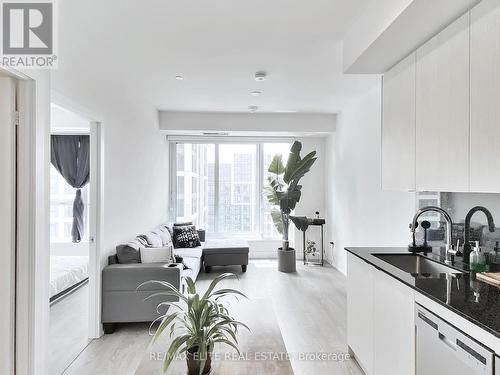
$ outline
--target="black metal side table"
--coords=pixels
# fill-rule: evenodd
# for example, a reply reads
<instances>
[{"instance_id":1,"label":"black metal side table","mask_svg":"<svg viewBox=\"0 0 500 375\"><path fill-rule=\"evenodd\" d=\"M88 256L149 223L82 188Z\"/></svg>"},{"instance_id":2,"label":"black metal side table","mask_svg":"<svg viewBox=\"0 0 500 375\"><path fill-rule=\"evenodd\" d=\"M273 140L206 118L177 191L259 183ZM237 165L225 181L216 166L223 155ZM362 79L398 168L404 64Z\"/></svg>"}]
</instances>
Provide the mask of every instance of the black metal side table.
<instances>
[{"instance_id":1,"label":"black metal side table","mask_svg":"<svg viewBox=\"0 0 500 375\"><path fill-rule=\"evenodd\" d=\"M325 219L318 218L314 219L308 218L308 226L303 231L303 261L304 265L317 265L324 266L324 229ZM306 235L307 229L311 226L315 226L320 227L321 239L321 258L316 261L311 261L307 259L306 254Z\"/></svg>"}]
</instances>

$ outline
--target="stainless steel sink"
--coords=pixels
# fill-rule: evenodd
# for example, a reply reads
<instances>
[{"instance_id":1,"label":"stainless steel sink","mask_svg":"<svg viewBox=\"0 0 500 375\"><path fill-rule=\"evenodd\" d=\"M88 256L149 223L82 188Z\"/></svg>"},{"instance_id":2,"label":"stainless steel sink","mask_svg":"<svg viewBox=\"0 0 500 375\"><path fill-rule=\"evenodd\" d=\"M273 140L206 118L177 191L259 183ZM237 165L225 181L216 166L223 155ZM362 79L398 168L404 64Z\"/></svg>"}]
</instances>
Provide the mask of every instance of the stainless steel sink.
<instances>
[{"instance_id":1,"label":"stainless steel sink","mask_svg":"<svg viewBox=\"0 0 500 375\"><path fill-rule=\"evenodd\" d=\"M433 275L446 274L460 274L464 272L445 265L420 255L406 254L372 254L376 257L400 269L405 272L413 274L429 274Z\"/></svg>"}]
</instances>

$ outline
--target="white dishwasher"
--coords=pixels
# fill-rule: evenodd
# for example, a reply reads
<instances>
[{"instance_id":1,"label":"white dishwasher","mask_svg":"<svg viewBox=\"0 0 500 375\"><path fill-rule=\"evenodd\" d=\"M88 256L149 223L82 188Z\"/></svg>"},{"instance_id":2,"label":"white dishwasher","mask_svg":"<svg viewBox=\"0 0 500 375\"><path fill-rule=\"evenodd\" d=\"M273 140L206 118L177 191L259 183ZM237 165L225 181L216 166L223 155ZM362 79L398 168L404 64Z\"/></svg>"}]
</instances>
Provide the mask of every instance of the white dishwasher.
<instances>
[{"instance_id":1,"label":"white dishwasher","mask_svg":"<svg viewBox=\"0 0 500 375\"><path fill-rule=\"evenodd\" d=\"M490 350L429 311L423 307L417 304L416 309L416 375L494 375L494 353Z\"/></svg>"}]
</instances>

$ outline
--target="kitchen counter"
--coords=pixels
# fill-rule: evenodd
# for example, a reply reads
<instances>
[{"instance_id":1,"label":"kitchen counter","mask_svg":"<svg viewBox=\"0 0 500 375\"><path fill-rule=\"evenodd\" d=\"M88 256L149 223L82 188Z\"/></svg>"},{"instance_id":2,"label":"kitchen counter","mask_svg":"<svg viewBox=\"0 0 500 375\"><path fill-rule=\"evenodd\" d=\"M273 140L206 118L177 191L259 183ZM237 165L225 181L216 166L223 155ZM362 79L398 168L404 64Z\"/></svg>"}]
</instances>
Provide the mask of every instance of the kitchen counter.
<instances>
[{"instance_id":1,"label":"kitchen counter","mask_svg":"<svg viewBox=\"0 0 500 375\"><path fill-rule=\"evenodd\" d=\"M446 274L434 275L412 275L374 256L373 254L409 254L407 248L381 247L348 247L347 251L403 283L461 316L500 339L500 288L488 284L475 279L475 273L469 273L468 266L456 261L451 267L466 272L462 274L454 274L450 276ZM430 259L435 260L444 264L444 249L437 249L425 256Z\"/></svg>"}]
</instances>

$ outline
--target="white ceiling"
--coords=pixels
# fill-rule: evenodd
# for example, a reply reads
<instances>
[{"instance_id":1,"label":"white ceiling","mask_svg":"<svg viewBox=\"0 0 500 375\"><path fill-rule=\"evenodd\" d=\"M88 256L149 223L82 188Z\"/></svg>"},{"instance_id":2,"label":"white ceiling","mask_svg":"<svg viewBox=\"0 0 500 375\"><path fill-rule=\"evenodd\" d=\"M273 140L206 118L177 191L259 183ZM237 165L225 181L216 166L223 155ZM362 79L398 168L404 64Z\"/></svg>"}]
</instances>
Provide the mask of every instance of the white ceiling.
<instances>
[{"instance_id":1,"label":"white ceiling","mask_svg":"<svg viewBox=\"0 0 500 375\"><path fill-rule=\"evenodd\" d=\"M124 95L138 97L159 109L183 111L215 111L246 112L249 105L257 105L262 112L290 111L335 113L350 99L372 86L377 78L372 76L352 76L342 74L342 39L348 27L372 0L116 0L59 0L59 70L54 72L54 84L56 91L63 80L78 77L83 81L109 90L109 95ZM252 75L258 70L266 70L269 75L267 82L255 82ZM257 98L248 95L252 90L261 90L264 94ZM186 78L182 81L174 80L179 73Z\"/></svg>"}]
</instances>

